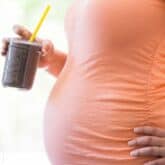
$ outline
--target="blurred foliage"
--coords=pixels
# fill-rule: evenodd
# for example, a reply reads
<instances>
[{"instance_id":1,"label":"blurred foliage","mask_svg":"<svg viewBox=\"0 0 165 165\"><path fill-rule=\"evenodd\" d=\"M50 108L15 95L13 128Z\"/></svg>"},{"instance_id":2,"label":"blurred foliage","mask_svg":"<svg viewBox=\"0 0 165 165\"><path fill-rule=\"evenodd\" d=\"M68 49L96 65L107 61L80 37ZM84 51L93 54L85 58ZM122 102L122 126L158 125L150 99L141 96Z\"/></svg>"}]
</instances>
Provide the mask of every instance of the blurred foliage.
<instances>
[{"instance_id":1,"label":"blurred foliage","mask_svg":"<svg viewBox=\"0 0 165 165\"><path fill-rule=\"evenodd\" d=\"M73 0L40 0L17 0L19 4L21 9L23 10L22 21L22 22L27 24L30 25L36 21L40 15L43 9L46 5L48 3L52 5L52 9L50 15L49 14L49 19L55 19L56 21L60 21L60 22L64 20L64 18L66 10Z\"/></svg>"}]
</instances>

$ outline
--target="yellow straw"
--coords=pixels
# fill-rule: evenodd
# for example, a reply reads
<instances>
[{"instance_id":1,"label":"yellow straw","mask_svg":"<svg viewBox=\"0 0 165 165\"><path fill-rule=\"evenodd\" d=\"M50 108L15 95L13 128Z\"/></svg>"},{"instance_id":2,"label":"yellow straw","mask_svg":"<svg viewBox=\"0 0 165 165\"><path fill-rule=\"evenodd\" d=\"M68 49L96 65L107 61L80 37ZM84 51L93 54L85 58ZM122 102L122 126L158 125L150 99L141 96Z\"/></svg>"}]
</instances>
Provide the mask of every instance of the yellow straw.
<instances>
[{"instance_id":1,"label":"yellow straw","mask_svg":"<svg viewBox=\"0 0 165 165\"><path fill-rule=\"evenodd\" d=\"M44 11L35 29L30 39L28 40L31 42L33 42L34 41L36 37L38 32L40 29L45 19L48 14L49 10L50 12L51 6L49 5L48 4Z\"/></svg>"}]
</instances>

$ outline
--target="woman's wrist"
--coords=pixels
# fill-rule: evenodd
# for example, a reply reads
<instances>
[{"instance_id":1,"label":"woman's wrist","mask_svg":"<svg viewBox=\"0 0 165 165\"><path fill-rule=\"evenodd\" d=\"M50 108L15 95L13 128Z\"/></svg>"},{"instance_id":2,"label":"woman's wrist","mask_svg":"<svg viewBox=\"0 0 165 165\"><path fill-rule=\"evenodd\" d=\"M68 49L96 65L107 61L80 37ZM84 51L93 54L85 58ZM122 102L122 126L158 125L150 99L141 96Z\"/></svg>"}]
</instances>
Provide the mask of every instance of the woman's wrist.
<instances>
[{"instance_id":1,"label":"woman's wrist","mask_svg":"<svg viewBox=\"0 0 165 165\"><path fill-rule=\"evenodd\" d=\"M57 77L58 77L58 76L63 68L63 67L65 64L67 56L66 54L60 51L56 50L54 50L54 52L49 56L47 60L47 64L45 68L45 70L51 74L52 74Z\"/></svg>"}]
</instances>

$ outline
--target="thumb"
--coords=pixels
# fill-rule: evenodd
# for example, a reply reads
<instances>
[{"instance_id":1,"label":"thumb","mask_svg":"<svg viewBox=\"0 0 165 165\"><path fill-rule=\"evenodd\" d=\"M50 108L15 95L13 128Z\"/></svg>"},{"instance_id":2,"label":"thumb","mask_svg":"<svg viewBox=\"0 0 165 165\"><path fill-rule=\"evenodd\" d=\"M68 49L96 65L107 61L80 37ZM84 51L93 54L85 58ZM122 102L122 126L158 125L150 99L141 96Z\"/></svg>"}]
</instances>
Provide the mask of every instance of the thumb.
<instances>
[{"instance_id":1,"label":"thumb","mask_svg":"<svg viewBox=\"0 0 165 165\"><path fill-rule=\"evenodd\" d=\"M13 31L22 38L26 40L27 40L31 37L32 33L27 29L24 27L20 25L14 25L13 27Z\"/></svg>"}]
</instances>

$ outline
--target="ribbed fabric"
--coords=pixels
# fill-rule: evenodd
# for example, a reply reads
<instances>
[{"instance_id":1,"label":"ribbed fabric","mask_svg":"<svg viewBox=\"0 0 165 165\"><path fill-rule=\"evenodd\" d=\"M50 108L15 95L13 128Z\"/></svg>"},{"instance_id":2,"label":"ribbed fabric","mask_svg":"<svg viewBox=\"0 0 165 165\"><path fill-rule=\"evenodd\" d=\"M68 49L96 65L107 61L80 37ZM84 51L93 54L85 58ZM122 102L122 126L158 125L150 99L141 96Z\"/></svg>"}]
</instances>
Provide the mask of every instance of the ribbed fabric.
<instances>
[{"instance_id":1,"label":"ribbed fabric","mask_svg":"<svg viewBox=\"0 0 165 165\"><path fill-rule=\"evenodd\" d=\"M134 127L147 125L165 128L165 29L165 1L160 0L81 0L74 2L66 17L66 29L69 48L69 55L65 66L60 76L51 93L45 112L45 145L50 159L53 165L142 165L148 160L152 160L153 158L132 158L129 153L133 148L128 147L127 142L136 136L133 132Z\"/></svg>"}]
</instances>

